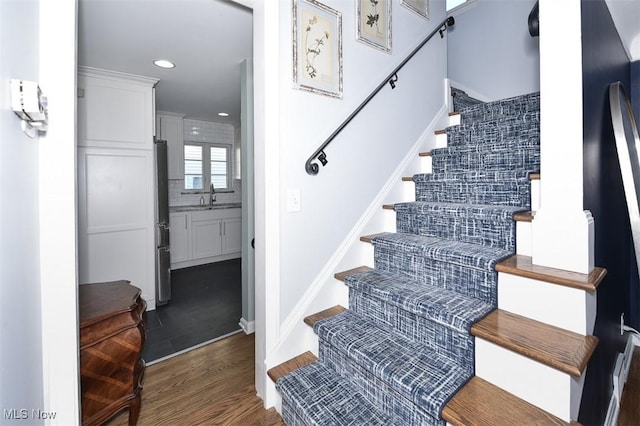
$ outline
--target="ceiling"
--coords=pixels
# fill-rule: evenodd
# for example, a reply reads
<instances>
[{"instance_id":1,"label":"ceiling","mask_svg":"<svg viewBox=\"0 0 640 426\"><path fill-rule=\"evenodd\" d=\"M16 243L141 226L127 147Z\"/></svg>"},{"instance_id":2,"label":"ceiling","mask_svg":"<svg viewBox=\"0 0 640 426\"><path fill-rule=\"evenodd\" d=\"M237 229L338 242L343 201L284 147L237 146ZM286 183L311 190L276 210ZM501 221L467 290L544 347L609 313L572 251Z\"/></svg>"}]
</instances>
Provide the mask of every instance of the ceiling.
<instances>
[{"instance_id":1,"label":"ceiling","mask_svg":"<svg viewBox=\"0 0 640 426\"><path fill-rule=\"evenodd\" d=\"M156 110L186 114L188 118L235 124L240 123L240 64L244 59L252 57L252 11L230 1L215 0L79 0L79 30L78 65L88 66L161 79L156 87ZM168 70L156 67L152 62L157 59L167 59L177 64L175 68ZM227 112L229 117L219 117L218 112Z\"/></svg>"},{"instance_id":2,"label":"ceiling","mask_svg":"<svg viewBox=\"0 0 640 426\"><path fill-rule=\"evenodd\" d=\"M640 60L640 0L606 0L610 13L627 52L632 62Z\"/></svg>"}]
</instances>

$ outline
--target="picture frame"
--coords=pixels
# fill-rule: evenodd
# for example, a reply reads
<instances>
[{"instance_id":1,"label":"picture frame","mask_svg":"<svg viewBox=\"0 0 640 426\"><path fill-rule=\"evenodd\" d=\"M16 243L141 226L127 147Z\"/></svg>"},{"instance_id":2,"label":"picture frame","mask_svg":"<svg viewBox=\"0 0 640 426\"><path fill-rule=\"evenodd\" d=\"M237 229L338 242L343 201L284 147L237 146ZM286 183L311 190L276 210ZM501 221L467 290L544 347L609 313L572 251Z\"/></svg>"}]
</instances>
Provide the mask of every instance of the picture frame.
<instances>
[{"instance_id":1,"label":"picture frame","mask_svg":"<svg viewBox=\"0 0 640 426\"><path fill-rule=\"evenodd\" d=\"M343 89L342 36L342 17L341 13L315 0L293 0L293 77L294 87L298 89L337 98L342 98Z\"/></svg>"},{"instance_id":2,"label":"picture frame","mask_svg":"<svg viewBox=\"0 0 640 426\"><path fill-rule=\"evenodd\" d=\"M356 28L356 39L361 42L388 53L391 53L392 47L392 0L356 0L356 17L357 21Z\"/></svg>"},{"instance_id":3,"label":"picture frame","mask_svg":"<svg viewBox=\"0 0 640 426\"><path fill-rule=\"evenodd\" d=\"M401 0L401 4L424 18L429 20L429 5L428 0Z\"/></svg>"}]
</instances>

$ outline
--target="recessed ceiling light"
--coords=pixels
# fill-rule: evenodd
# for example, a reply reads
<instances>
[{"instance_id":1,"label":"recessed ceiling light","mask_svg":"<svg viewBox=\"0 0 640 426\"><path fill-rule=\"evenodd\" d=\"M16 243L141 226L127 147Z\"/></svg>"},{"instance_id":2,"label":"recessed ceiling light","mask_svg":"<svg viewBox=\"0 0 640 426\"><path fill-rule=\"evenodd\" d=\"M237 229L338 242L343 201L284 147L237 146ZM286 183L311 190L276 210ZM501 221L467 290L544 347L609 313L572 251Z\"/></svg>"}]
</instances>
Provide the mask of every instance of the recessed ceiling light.
<instances>
[{"instance_id":1,"label":"recessed ceiling light","mask_svg":"<svg viewBox=\"0 0 640 426\"><path fill-rule=\"evenodd\" d=\"M219 111L218 116L224 117L228 117L229 115L228 113L224 112L220 112Z\"/></svg>"},{"instance_id":2,"label":"recessed ceiling light","mask_svg":"<svg viewBox=\"0 0 640 426\"><path fill-rule=\"evenodd\" d=\"M153 63L157 66L163 68L170 69L175 67L175 64L170 61L166 60L155 60Z\"/></svg>"}]
</instances>

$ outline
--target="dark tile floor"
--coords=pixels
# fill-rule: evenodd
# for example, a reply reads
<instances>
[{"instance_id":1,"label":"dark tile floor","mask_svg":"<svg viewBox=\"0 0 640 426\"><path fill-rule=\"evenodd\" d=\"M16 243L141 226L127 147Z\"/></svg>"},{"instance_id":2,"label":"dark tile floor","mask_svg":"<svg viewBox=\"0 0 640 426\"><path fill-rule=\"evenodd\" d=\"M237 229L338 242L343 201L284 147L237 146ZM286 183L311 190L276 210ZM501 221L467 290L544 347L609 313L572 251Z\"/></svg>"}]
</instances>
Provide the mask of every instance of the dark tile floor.
<instances>
[{"instance_id":1,"label":"dark tile floor","mask_svg":"<svg viewBox=\"0 0 640 426\"><path fill-rule=\"evenodd\" d=\"M143 358L147 363L235 331L240 329L238 324L242 314L241 307L241 259L231 260L172 271L171 277L172 297L169 303L147 313L147 336L143 353Z\"/></svg>"}]
</instances>

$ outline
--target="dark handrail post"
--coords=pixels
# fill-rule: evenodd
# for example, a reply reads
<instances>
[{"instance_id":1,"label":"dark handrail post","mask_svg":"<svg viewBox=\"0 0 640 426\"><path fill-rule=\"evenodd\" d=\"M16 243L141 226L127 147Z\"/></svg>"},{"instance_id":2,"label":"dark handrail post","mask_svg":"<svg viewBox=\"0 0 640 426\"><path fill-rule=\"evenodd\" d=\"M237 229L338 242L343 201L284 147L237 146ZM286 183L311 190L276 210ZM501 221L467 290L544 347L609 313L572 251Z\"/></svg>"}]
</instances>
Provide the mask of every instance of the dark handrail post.
<instances>
[{"instance_id":1,"label":"dark handrail post","mask_svg":"<svg viewBox=\"0 0 640 426\"><path fill-rule=\"evenodd\" d=\"M325 141L307 160L305 164L305 170L310 175L317 175L319 171L319 166L316 160L320 162L324 167L328 162L327 157L324 150L333 140L350 122L368 103L382 88L389 84L394 88L398 79L397 73L436 33L439 33L442 39L444 33L448 26L452 26L456 23L453 17L448 17L425 38L370 94L343 122Z\"/></svg>"}]
</instances>

